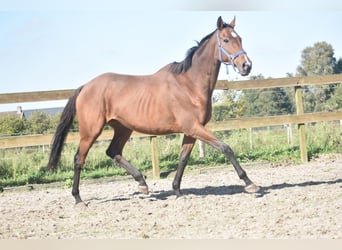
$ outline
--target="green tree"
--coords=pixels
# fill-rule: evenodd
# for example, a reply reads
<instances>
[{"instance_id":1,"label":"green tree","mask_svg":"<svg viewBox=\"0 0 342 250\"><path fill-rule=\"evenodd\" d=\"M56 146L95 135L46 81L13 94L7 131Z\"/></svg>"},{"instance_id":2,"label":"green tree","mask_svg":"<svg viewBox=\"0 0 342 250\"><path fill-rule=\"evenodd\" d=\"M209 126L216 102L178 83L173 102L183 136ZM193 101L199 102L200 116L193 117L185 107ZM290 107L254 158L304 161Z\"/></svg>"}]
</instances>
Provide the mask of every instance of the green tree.
<instances>
[{"instance_id":1,"label":"green tree","mask_svg":"<svg viewBox=\"0 0 342 250\"><path fill-rule=\"evenodd\" d=\"M333 110L342 109L342 84L340 83L335 86L335 89L334 94L332 94L331 98L328 102L328 108L329 110ZM342 74L342 58L339 58L335 66L334 71L335 74Z\"/></svg>"},{"instance_id":2,"label":"green tree","mask_svg":"<svg viewBox=\"0 0 342 250\"><path fill-rule=\"evenodd\" d=\"M58 112L53 116L50 117L50 127L48 131L50 133L54 133L60 121L60 120L62 113L62 112ZM70 131L78 131L79 129L77 116L75 116L75 117L72 124L70 128Z\"/></svg>"},{"instance_id":3,"label":"green tree","mask_svg":"<svg viewBox=\"0 0 342 250\"><path fill-rule=\"evenodd\" d=\"M63 113L59 112L55 114L56 115L51 116L50 121L50 128L48 132L50 133L54 133L55 132L60 120L61 114Z\"/></svg>"},{"instance_id":4,"label":"green tree","mask_svg":"<svg viewBox=\"0 0 342 250\"><path fill-rule=\"evenodd\" d=\"M342 72L342 58L339 58L339 59L336 63L334 67L334 74L341 74Z\"/></svg>"},{"instance_id":5,"label":"green tree","mask_svg":"<svg viewBox=\"0 0 342 250\"><path fill-rule=\"evenodd\" d=\"M307 76L322 75L333 74L337 63L336 59L334 56L334 51L332 45L328 44L328 43L324 41L315 43L312 47L310 46L306 47L302 52L301 57L301 64L297 68L297 76Z\"/></svg>"},{"instance_id":6,"label":"green tree","mask_svg":"<svg viewBox=\"0 0 342 250\"><path fill-rule=\"evenodd\" d=\"M326 42L318 42L311 46L306 47L302 52L301 59L301 65L298 66L296 76L307 76L324 75L331 74L342 73L342 59L337 60L334 56L334 50L332 46ZM306 86L304 89L304 108L305 112L310 112L327 110L331 110L334 105L329 104L328 100L334 96L337 98L334 93L337 86L336 84L329 84L331 85L315 86Z\"/></svg>"},{"instance_id":7,"label":"green tree","mask_svg":"<svg viewBox=\"0 0 342 250\"><path fill-rule=\"evenodd\" d=\"M244 90L242 95L244 115L248 116L273 115L294 113L294 107L293 94L289 89L283 88L278 87L276 88L265 89L249 90ZM259 74L258 76L251 76L251 79L264 79L263 75Z\"/></svg>"},{"instance_id":8,"label":"green tree","mask_svg":"<svg viewBox=\"0 0 342 250\"><path fill-rule=\"evenodd\" d=\"M223 91L219 99L213 106L212 119L212 120L217 121L222 121L226 120L230 118L235 118L241 116L243 113L243 109L242 100L238 97L240 96L240 92L239 91L231 90L225 90L227 91Z\"/></svg>"},{"instance_id":9,"label":"green tree","mask_svg":"<svg viewBox=\"0 0 342 250\"><path fill-rule=\"evenodd\" d=\"M327 104L325 106L326 109L329 110L337 110L342 109L342 84L338 84L340 85L337 85L332 96L331 97L327 102Z\"/></svg>"},{"instance_id":10,"label":"green tree","mask_svg":"<svg viewBox=\"0 0 342 250\"><path fill-rule=\"evenodd\" d=\"M3 115L5 116L0 116L0 135L3 136L7 136L20 135L25 134L28 126L27 122L25 119L21 119L21 118L15 115Z\"/></svg>"},{"instance_id":11,"label":"green tree","mask_svg":"<svg viewBox=\"0 0 342 250\"><path fill-rule=\"evenodd\" d=\"M49 131L51 126L51 116L50 116L46 113L42 111L35 111L29 116L28 121L30 125L30 132L34 134L43 134Z\"/></svg>"},{"instance_id":12,"label":"green tree","mask_svg":"<svg viewBox=\"0 0 342 250\"><path fill-rule=\"evenodd\" d=\"M257 90L250 90L244 91L244 105L245 115L248 116L273 115L289 114L294 112L292 97L290 97L288 92L286 92L284 88L278 88L274 88Z\"/></svg>"}]
</instances>

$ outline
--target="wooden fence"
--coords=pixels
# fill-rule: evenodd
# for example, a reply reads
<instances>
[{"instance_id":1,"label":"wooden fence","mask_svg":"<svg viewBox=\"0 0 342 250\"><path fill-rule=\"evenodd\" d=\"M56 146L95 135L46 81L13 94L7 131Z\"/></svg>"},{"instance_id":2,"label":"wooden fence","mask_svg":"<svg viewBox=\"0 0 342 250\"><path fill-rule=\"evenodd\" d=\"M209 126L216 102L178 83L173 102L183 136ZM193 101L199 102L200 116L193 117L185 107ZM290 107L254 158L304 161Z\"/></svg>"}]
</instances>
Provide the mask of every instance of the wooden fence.
<instances>
[{"instance_id":1,"label":"wooden fence","mask_svg":"<svg viewBox=\"0 0 342 250\"><path fill-rule=\"evenodd\" d=\"M212 131L219 131L248 128L294 124L298 125L301 159L304 163L308 161L305 131L305 123L338 120L342 120L342 110L328 112L304 113L302 97L302 87L308 85L320 85L338 83L342 83L342 74L308 77L276 78L272 79L258 80L234 81L229 82L225 80L218 80L216 89L223 90L231 89L232 90L257 89L281 87L295 87L295 92L296 108L297 114L293 115L264 116L262 117L243 117L221 122L210 122L206 127ZM67 90L61 90L30 92L16 93L0 94L0 104L46 101L61 100L68 99L75 89L69 89ZM4 137L0 138L0 148L8 148L50 144L53 135L32 135L28 136L18 136ZM155 136L151 136L151 145L153 172L154 176L159 177L159 168L157 144L157 140ZM78 133L69 133L66 143L76 143L80 140ZM112 138L113 134L112 130L104 130L98 140L108 140ZM150 136L134 132L131 137L135 137Z\"/></svg>"}]
</instances>

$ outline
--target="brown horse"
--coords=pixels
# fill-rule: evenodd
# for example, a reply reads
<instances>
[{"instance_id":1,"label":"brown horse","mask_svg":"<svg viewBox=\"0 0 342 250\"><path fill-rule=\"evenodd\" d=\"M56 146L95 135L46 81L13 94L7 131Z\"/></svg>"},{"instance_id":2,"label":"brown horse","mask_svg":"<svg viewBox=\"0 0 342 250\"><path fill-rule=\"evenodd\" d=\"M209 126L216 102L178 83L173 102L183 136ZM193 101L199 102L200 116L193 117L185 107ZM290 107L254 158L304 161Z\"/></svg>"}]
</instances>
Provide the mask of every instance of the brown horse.
<instances>
[{"instance_id":1,"label":"brown horse","mask_svg":"<svg viewBox=\"0 0 342 250\"><path fill-rule=\"evenodd\" d=\"M75 199L76 204L82 202L79 192L80 173L83 167L88 152L106 124L114 128L114 136L106 153L110 158L114 159L124 168L128 171L139 184L139 191L148 194L148 187L142 174L123 157L122 152L126 142L130 137L133 131L154 135L164 135L172 133L184 133L178 168L172 185L176 195L181 196L180 186L183 173L196 139L200 140L212 146L222 152L232 163L238 175L245 183L245 192L257 192L259 188L248 177L237 161L231 148L226 144L218 139L204 127L211 117L212 106L211 99L219 72L221 62L227 65L232 65L243 76L249 75L252 64L246 53L242 48L241 39L234 29L235 25L235 18L227 25L220 16L217 21L217 29L205 37L194 47L189 50L185 59L181 62L175 62L167 65L154 74L145 76L135 76L110 73L102 74L76 90L69 100L63 112L53 140L48 169L55 169L61 154L63 144L75 114L77 114L79 125L80 140L79 147L74 159L74 175L72 193Z\"/></svg>"}]
</instances>

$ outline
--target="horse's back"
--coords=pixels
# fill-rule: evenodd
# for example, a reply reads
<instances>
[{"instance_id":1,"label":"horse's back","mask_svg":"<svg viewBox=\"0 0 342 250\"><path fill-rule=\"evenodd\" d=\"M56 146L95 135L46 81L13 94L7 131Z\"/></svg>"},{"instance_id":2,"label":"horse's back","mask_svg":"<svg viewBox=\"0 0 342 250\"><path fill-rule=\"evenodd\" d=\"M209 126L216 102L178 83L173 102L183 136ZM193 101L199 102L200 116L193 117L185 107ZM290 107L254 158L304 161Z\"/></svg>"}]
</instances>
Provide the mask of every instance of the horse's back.
<instances>
[{"instance_id":1,"label":"horse's back","mask_svg":"<svg viewBox=\"0 0 342 250\"><path fill-rule=\"evenodd\" d=\"M134 92L134 86L142 82L147 77L143 76L134 76L112 73L105 73L96 77L84 85L82 91L79 95L78 102L83 104L88 103L88 105L93 105L95 101L97 103L105 98L115 99L121 95L119 94L123 94L122 91L129 92Z\"/></svg>"}]
</instances>

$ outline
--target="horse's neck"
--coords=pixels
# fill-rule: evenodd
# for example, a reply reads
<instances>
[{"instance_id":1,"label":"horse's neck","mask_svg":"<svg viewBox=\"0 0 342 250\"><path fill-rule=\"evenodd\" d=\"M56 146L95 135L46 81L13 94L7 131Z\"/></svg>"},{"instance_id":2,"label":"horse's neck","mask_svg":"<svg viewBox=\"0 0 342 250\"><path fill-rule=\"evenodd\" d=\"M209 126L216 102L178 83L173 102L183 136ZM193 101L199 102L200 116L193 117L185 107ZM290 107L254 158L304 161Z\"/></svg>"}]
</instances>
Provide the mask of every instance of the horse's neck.
<instances>
[{"instance_id":1,"label":"horse's neck","mask_svg":"<svg viewBox=\"0 0 342 250\"><path fill-rule=\"evenodd\" d=\"M203 93L211 96L215 87L219 72L220 68L220 63L215 56L216 50L215 41L209 40L203 47L201 50L197 51L193 58L192 67L188 71L188 76L192 81L193 84Z\"/></svg>"}]
</instances>

